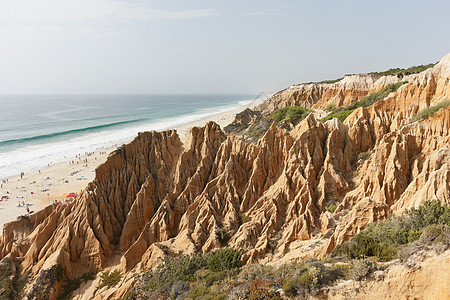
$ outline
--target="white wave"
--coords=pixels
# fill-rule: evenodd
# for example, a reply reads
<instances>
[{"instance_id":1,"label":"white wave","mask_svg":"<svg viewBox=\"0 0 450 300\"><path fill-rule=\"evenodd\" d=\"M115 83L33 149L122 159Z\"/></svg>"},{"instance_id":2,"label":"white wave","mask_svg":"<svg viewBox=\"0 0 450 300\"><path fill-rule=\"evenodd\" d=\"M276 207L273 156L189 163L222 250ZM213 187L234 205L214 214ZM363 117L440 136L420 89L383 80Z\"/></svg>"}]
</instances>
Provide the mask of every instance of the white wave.
<instances>
[{"instance_id":1,"label":"white wave","mask_svg":"<svg viewBox=\"0 0 450 300\"><path fill-rule=\"evenodd\" d=\"M32 172L51 164L74 160L76 155L95 151L103 147L109 147L129 142L140 132L153 130L157 131L169 129L215 115L238 109L250 104L255 100L245 100L232 105L228 105L200 110L199 112L193 114L159 120L143 124L117 129L102 130L98 132L86 134L72 139L27 146L8 152L0 153L0 178L5 178L11 176L20 174L20 172Z\"/></svg>"}]
</instances>

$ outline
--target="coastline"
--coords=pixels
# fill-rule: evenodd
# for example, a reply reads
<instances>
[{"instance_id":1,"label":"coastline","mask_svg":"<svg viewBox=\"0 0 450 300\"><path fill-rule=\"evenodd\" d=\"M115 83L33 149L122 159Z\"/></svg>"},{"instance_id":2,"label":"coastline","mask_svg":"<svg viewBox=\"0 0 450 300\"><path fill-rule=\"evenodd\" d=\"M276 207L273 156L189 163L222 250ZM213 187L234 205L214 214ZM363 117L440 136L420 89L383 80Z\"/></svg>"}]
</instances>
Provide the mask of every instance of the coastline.
<instances>
[{"instance_id":1,"label":"coastline","mask_svg":"<svg viewBox=\"0 0 450 300\"><path fill-rule=\"evenodd\" d=\"M64 162L52 164L44 167L39 171L27 173L22 178L19 174L5 178L6 183L1 182L0 196L7 196L10 198L0 201L0 228L3 229L3 225L9 222L16 220L18 216L27 214L27 210L26 205L28 204L30 212L36 212L51 204L55 199L64 203L65 199L64 195L73 192L78 193L84 189L95 177L95 170L101 163L105 162L110 152L116 149L117 145L97 149L91 153L80 154L76 160L68 160ZM190 127L203 126L210 121L214 121L222 128L232 122L236 114L248 108L253 108L263 102L266 99L259 99L239 108L202 118L198 120L178 125L164 129L165 130L176 129L183 143L185 143ZM19 202L25 203L25 206L18 206Z\"/></svg>"}]
</instances>

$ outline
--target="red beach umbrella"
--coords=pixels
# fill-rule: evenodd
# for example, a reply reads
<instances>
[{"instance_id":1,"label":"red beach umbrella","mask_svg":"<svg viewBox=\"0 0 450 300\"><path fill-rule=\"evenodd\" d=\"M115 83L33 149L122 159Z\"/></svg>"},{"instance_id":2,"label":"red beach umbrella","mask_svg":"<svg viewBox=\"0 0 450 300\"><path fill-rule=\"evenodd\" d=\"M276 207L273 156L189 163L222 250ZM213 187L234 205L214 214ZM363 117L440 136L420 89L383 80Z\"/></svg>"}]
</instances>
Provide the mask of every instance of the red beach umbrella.
<instances>
[{"instance_id":1,"label":"red beach umbrella","mask_svg":"<svg viewBox=\"0 0 450 300\"><path fill-rule=\"evenodd\" d=\"M76 194L72 192L72 193L67 194L66 198L75 197L76 195Z\"/></svg>"}]
</instances>

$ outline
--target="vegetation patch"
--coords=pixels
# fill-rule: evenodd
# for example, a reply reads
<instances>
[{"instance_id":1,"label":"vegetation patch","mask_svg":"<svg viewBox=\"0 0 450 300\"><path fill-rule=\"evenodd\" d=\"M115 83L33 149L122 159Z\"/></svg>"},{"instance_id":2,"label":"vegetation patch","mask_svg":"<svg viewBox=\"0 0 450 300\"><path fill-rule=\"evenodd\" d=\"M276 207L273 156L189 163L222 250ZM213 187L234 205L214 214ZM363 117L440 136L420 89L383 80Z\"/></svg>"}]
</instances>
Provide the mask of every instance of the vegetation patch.
<instances>
[{"instance_id":1,"label":"vegetation patch","mask_svg":"<svg viewBox=\"0 0 450 300\"><path fill-rule=\"evenodd\" d=\"M332 212L330 213L334 213L337 207L335 206L337 205L332 204L327 207L327 211Z\"/></svg>"},{"instance_id":2,"label":"vegetation patch","mask_svg":"<svg viewBox=\"0 0 450 300\"><path fill-rule=\"evenodd\" d=\"M260 119L249 126L249 127L245 134L246 136L245 140L247 140L247 142L253 143L259 140L264 134L269 129L270 125L269 121L266 119Z\"/></svg>"},{"instance_id":3,"label":"vegetation patch","mask_svg":"<svg viewBox=\"0 0 450 300\"><path fill-rule=\"evenodd\" d=\"M142 273L138 276L139 283L126 295L124 299L145 299L159 297L176 296L184 293L194 296L205 296L205 299L214 299L209 297L212 293L216 296L227 295L225 291L215 289L215 293L211 290L211 286L215 283L224 280L226 277L235 276L241 266L241 255L239 251L229 248L224 248L205 255L198 254L187 256L178 257L158 266L155 270ZM137 298L134 295L141 295Z\"/></svg>"},{"instance_id":4,"label":"vegetation patch","mask_svg":"<svg viewBox=\"0 0 450 300\"><path fill-rule=\"evenodd\" d=\"M98 287L98 289L100 289L106 286L106 287L110 288L115 286L121 280L122 276L122 271L120 270L115 270L111 272L110 271L104 272L100 275L101 279L101 283L100 284Z\"/></svg>"},{"instance_id":5,"label":"vegetation patch","mask_svg":"<svg viewBox=\"0 0 450 300\"><path fill-rule=\"evenodd\" d=\"M62 288L62 291L59 297L58 296L58 300L63 300L70 299L72 293L80 287L81 283L81 278L75 278L73 279L66 279L64 280L64 284Z\"/></svg>"},{"instance_id":6,"label":"vegetation patch","mask_svg":"<svg viewBox=\"0 0 450 300\"><path fill-rule=\"evenodd\" d=\"M358 234L351 240L335 248L332 253L332 256L343 255L351 259L357 259L374 256L382 261L388 261L397 258L398 253L402 246L417 240L421 237L422 233L431 231L428 227L436 228L437 225L439 229L434 231L444 235L448 231L448 227L450 223L450 207L447 205L441 205L437 200L427 201L423 205L418 208L413 208L401 216L397 217L392 217L384 222L368 225L367 228Z\"/></svg>"},{"instance_id":7,"label":"vegetation patch","mask_svg":"<svg viewBox=\"0 0 450 300\"><path fill-rule=\"evenodd\" d=\"M238 268L241 266L241 253L235 249L229 248L223 248L225 249L220 249L213 252L209 255L208 259L208 263L209 269L216 272Z\"/></svg>"},{"instance_id":8,"label":"vegetation patch","mask_svg":"<svg viewBox=\"0 0 450 300\"><path fill-rule=\"evenodd\" d=\"M243 224L249 222L251 219L251 217L245 214L241 214L243 215L240 215L240 220L241 224Z\"/></svg>"},{"instance_id":9,"label":"vegetation patch","mask_svg":"<svg viewBox=\"0 0 450 300\"><path fill-rule=\"evenodd\" d=\"M338 118L342 122L355 110L360 107L368 107L372 105L376 102L383 99L388 96L392 92L397 91L399 87L407 82L399 82L394 84L389 85L377 92L374 92L362 98L358 101L356 101L347 106L332 110L331 109L332 113L328 115L320 121L325 122L334 118ZM332 108L331 106L326 108Z\"/></svg>"},{"instance_id":10,"label":"vegetation patch","mask_svg":"<svg viewBox=\"0 0 450 300\"><path fill-rule=\"evenodd\" d=\"M369 151L367 152L360 152L357 157L358 161L360 160L364 161L368 159L374 152L375 151Z\"/></svg>"},{"instance_id":11,"label":"vegetation patch","mask_svg":"<svg viewBox=\"0 0 450 300\"><path fill-rule=\"evenodd\" d=\"M193 255L174 258L159 266L155 270L142 273L136 277L138 282L122 299L154 299L158 298L207 299L280 299L280 288L286 296L305 299L312 295L319 295L322 289L326 289L342 280L352 280L359 281L367 279L376 271L386 269L384 265L378 262L398 257L400 247L420 242L428 244L439 243L446 243L447 250L450 246L450 232L448 224L450 220L450 210L448 205L441 206L438 201L427 201L423 206L407 211L402 217L393 217L384 222L370 225L350 241L335 249L325 261L319 261L315 259L305 259L299 262L282 265L278 267L254 264L241 267L239 251L232 249L221 249L205 255ZM415 247L406 248L409 252L418 251Z\"/></svg>"},{"instance_id":12,"label":"vegetation patch","mask_svg":"<svg viewBox=\"0 0 450 300\"><path fill-rule=\"evenodd\" d=\"M269 122L270 123L274 122L278 123L282 122L289 121L294 125L298 124L298 123L306 117L311 111L311 110L298 106L293 106L291 107L284 107L282 108L277 110L267 117L265 117Z\"/></svg>"},{"instance_id":13,"label":"vegetation patch","mask_svg":"<svg viewBox=\"0 0 450 300\"><path fill-rule=\"evenodd\" d=\"M307 82L298 84L298 85L305 84L330 84L335 83L340 81L345 77L340 77L340 78L328 80L324 80L315 82Z\"/></svg>"},{"instance_id":14,"label":"vegetation patch","mask_svg":"<svg viewBox=\"0 0 450 300\"><path fill-rule=\"evenodd\" d=\"M55 264L50 268L45 270L41 270L37 278L34 282L33 285L26 296L29 299L48 299L49 297L55 290L56 283L62 281L64 271L63 267L59 264Z\"/></svg>"},{"instance_id":15,"label":"vegetation patch","mask_svg":"<svg viewBox=\"0 0 450 300\"><path fill-rule=\"evenodd\" d=\"M249 123L253 120L255 121L259 121L262 117L261 112L259 111L255 111L248 108L247 109L237 114L236 113L235 119L232 123L224 127L224 132L229 133L234 132L239 133L248 128L249 127Z\"/></svg>"},{"instance_id":16,"label":"vegetation patch","mask_svg":"<svg viewBox=\"0 0 450 300\"><path fill-rule=\"evenodd\" d=\"M0 300L7 300L12 299L14 291L11 278L12 274L12 262L10 258L5 258L0 261Z\"/></svg>"},{"instance_id":17,"label":"vegetation patch","mask_svg":"<svg viewBox=\"0 0 450 300\"><path fill-rule=\"evenodd\" d=\"M321 122L325 122L332 119L336 118L340 120L342 123L356 108L354 109L344 109L331 114L322 119L321 118Z\"/></svg>"},{"instance_id":18,"label":"vegetation patch","mask_svg":"<svg viewBox=\"0 0 450 300\"><path fill-rule=\"evenodd\" d=\"M27 271L29 272L24 272L24 273L17 277L17 279L13 281L13 287L16 292L20 294L25 286L27 282L28 277L31 271Z\"/></svg>"},{"instance_id":19,"label":"vegetation patch","mask_svg":"<svg viewBox=\"0 0 450 300\"><path fill-rule=\"evenodd\" d=\"M285 107L277 110L271 114L263 117L260 114L254 122L250 124L244 134L244 139L248 142L253 143L259 140L267 131L270 127L274 121L279 127L283 127L289 130L292 125L296 125L311 113L312 111L303 107L297 106L292 106L290 107ZM231 129L236 130L230 127Z\"/></svg>"},{"instance_id":20,"label":"vegetation patch","mask_svg":"<svg viewBox=\"0 0 450 300\"><path fill-rule=\"evenodd\" d=\"M330 105L328 105L325 109L326 111L331 112L335 111L337 109L336 105L332 104Z\"/></svg>"},{"instance_id":21,"label":"vegetation patch","mask_svg":"<svg viewBox=\"0 0 450 300\"><path fill-rule=\"evenodd\" d=\"M227 244L227 243L231 237L226 228L220 227L221 228L217 228L215 232L216 237L218 238L222 246Z\"/></svg>"},{"instance_id":22,"label":"vegetation patch","mask_svg":"<svg viewBox=\"0 0 450 300\"><path fill-rule=\"evenodd\" d=\"M406 69L400 68L392 68L386 71L380 72L372 72L368 74L375 75L379 75L383 76L388 75L407 75L419 73L428 69L435 66L438 63L429 63L431 64L423 65L413 66Z\"/></svg>"},{"instance_id":23,"label":"vegetation patch","mask_svg":"<svg viewBox=\"0 0 450 300\"><path fill-rule=\"evenodd\" d=\"M79 277L73 278L75 279L65 279L62 288L61 294L59 295L58 300L61 300L70 299L72 293L80 287L81 283L86 283L87 281L94 280L97 272L88 272L83 274Z\"/></svg>"},{"instance_id":24,"label":"vegetation patch","mask_svg":"<svg viewBox=\"0 0 450 300\"><path fill-rule=\"evenodd\" d=\"M427 108L422 110L411 118L410 121L410 123L426 118L432 115L442 108L445 108L449 106L450 104L450 100L447 100L442 102L437 104L438 105L431 106Z\"/></svg>"},{"instance_id":25,"label":"vegetation patch","mask_svg":"<svg viewBox=\"0 0 450 300\"><path fill-rule=\"evenodd\" d=\"M324 80L316 83L318 83L330 84L335 83L341 81L344 77L341 77L336 79L330 80Z\"/></svg>"}]
</instances>

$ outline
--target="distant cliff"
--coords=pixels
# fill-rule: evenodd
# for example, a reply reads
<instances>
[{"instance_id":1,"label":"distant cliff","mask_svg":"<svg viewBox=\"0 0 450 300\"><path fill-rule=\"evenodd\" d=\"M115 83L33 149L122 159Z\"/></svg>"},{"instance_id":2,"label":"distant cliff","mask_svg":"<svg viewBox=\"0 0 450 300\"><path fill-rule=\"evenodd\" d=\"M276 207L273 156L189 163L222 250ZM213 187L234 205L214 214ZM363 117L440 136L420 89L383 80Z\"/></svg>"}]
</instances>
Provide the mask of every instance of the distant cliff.
<instances>
[{"instance_id":1,"label":"distant cliff","mask_svg":"<svg viewBox=\"0 0 450 300\"><path fill-rule=\"evenodd\" d=\"M397 213L431 199L450 204L450 107L442 108L429 117L410 123L411 118L421 110L450 99L450 54L435 66L419 74L403 76L351 75L336 83L305 84L291 87L276 94L257 108L264 115L286 106L302 106L314 109L348 105L392 83L408 81L394 93L368 107L361 107L352 112L344 122L335 119L322 123L312 114L288 131L273 124L256 144L248 144L234 137L227 137L217 124L210 122L203 128L191 128L187 143L183 144L175 131L141 133L130 143L115 151L104 164L97 168L95 178L73 204L61 207L53 206L33 215L30 220L6 223L0 241L0 258L9 256L16 265L16 275L28 274L28 282L20 294L22 298L34 299L41 288L48 286L48 296L53 300L60 292L61 282L47 274L59 274L58 266L63 266L61 278L74 278L91 271L113 267L123 271L125 277L113 290L85 291L84 298L112 299L123 295L135 282L133 274L157 266L169 253L186 254L209 251L222 247L230 247L241 250L243 263L282 263L312 256L323 258L335 247L348 240L369 223L384 219L391 213Z\"/></svg>"}]
</instances>

